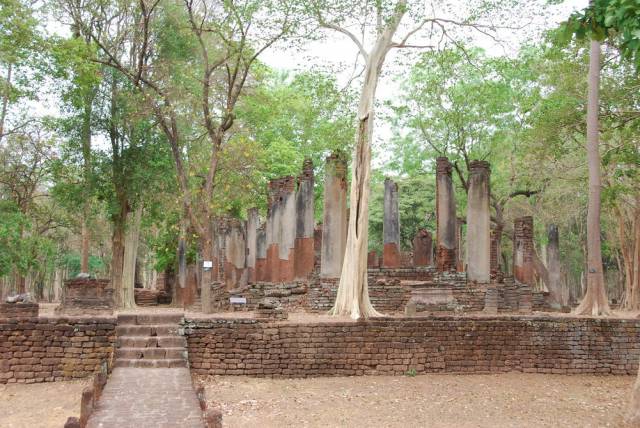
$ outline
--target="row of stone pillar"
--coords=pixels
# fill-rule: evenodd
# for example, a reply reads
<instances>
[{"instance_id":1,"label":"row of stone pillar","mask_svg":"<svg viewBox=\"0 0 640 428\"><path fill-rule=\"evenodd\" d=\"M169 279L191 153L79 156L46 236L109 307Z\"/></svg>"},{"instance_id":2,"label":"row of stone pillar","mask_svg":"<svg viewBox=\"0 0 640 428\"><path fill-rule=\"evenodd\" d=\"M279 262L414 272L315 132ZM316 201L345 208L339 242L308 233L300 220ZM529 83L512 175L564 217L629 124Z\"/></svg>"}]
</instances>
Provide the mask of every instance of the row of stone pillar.
<instances>
[{"instance_id":1,"label":"row of stone pillar","mask_svg":"<svg viewBox=\"0 0 640 428\"><path fill-rule=\"evenodd\" d=\"M224 278L233 284L259 281L276 282L287 282L308 277L315 267L316 251L314 241L314 175L312 161L305 160L301 175L296 179L290 176L269 181L267 221L261 226L257 209L250 209L246 223L235 220L220 223L215 229L214 254L224 263L214 263L214 278L220 278L220 271L224 271ZM462 220L457 217L451 165L447 158L441 157L436 160L436 237L435 266L441 271L467 270L469 281L486 282L497 273L499 252L497 234L502 232L490 229L490 167L487 161L471 161L469 170L467 212L466 261L462 261ZM347 206L347 166L343 156L331 155L326 159L322 235L320 242L320 276L334 278L340 277L346 244L348 215ZM392 180L386 178L384 188L383 252L382 266L390 268L403 266L400 248L400 225L398 187ZM514 274L520 282L532 283L533 220L529 216L516 221L514 237ZM422 228L413 239L413 266L433 265L431 234Z\"/></svg>"},{"instance_id":2,"label":"row of stone pillar","mask_svg":"<svg viewBox=\"0 0 640 428\"><path fill-rule=\"evenodd\" d=\"M288 176L272 180L268 183L268 205L266 222L260 224L258 210L254 208L248 211L247 221L242 223L238 220L219 220L215 228L213 276L218 280L224 280L230 288L250 282L287 282L308 277L314 269L316 260L314 210L315 206L313 162L305 159L301 175L296 178ZM345 159L338 155L331 155L326 160L326 166L322 236L320 242L321 276L335 278L340 276L346 243L347 225L347 167Z\"/></svg>"},{"instance_id":3,"label":"row of stone pillar","mask_svg":"<svg viewBox=\"0 0 640 428\"><path fill-rule=\"evenodd\" d=\"M445 156L436 159L436 266L439 271L463 270L465 264L469 281L489 282L491 275L491 259L490 188L490 167L487 161L472 161L469 166L467 213L466 222L467 226L466 239L466 262L462 263L461 250L461 220L457 218L455 195L452 177L452 165ZM397 184L387 178L385 186L383 232L384 238L383 267L400 267L400 229ZM418 266L415 258L428 258L429 251L424 251L420 235L425 236L428 232L419 233L414 240L414 264ZM419 264L425 260L418 260Z\"/></svg>"}]
</instances>

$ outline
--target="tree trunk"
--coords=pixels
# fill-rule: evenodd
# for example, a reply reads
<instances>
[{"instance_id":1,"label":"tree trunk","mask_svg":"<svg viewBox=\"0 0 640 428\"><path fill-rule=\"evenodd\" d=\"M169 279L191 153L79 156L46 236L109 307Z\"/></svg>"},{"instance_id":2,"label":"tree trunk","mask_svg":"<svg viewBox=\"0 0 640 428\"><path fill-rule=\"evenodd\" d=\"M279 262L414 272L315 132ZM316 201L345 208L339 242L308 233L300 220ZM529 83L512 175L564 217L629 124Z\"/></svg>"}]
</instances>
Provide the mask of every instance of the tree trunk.
<instances>
[{"instance_id":1,"label":"tree trunk","mask_svg":"<svg viewBox=\"0 0 640 428\"><path fill-rule=\"evenodd\" d=\"M205 261L213 261L213 249L212 240L213 236L212 229L212 221L210 221L205 223L205 234L200 239L200 251L202 255L202 259L201 264L197 269L202 269L201 279L201 301L203 313L207 314L212 312L211 297L211 286L213 279L212 268L203 269L202 264Z\"/></svg>"},{"instance_id":2,"label":"tree trunk","mask_svg":"<svg viewBox=\"0 0 640 428\"><path fill-rule=\"evenodd\" d=\"M111 276L112 286L115 292L116 304L118 308L124 307L123 294L123 275L124 263L126 222L128 215L128 210L126 205L121 207L121 212L115 220L114 223L114 228L112 236L112 249Z\"/></svg>"},{"instance_id":3,"label":"tree trunk","mask_svg":"<svg viewBox=\"0 0 640 428\"><path fill-rule=\"evenodd\" d=\"M373 307L369 299L367 277L368 224L371 162L371 141L373 134L374 109L376 89L385 58L391 46L393 36L405 12L406 1L400 0L397 5L395 13L378 37L374 47L366 58L365 78L359 103L357 137L354 149L352 177L350 193L350 211L345 256L335 303L330 312L333 315L349 315L354 319L380 315Z\"/></svg>"},{"instance_id":4,"label":"tree trunk","mask_svg":"<svg viewBox=\"0 0 640 428\"><path fill-rule=\"evenodd\" d=\"M82 227L81 262L80 273L89 274L90 233L89 227L90 207L90 191L91 169L91 128L92 106L94 95L91 93L85 96L84 103L85 103L82 121L81 135L81 139L83 158L83 178L84 182L83 197L83 210Z\"/></svg>"},{"instance_id":5,"label":"tree trunk","mask_svg":"<svg viewBox=\"0 0 640 428\"><path fill-rule=\"evenodd\" d=\"M576 314L587 315L604 315L610 312L605 286L601 250L601 227L600 220L601 184L598 124L599 90L600 58L600 45L599 41L591 40L588 83L587 121L587 142L586 146L589 178L589 187L587 221L587 291L582 301L576 310Z\"/></svg>"},{"instance_id":6,"label":"tree trunk","mask_svg":"<svg viewBox=\"0 0 640 428\"><path fill-rule=\"evenodd\" d=\"M5 133L5 125L7 114L9 97L11 90L11 84L13 64L9 64L7 67L6 88L2 95L2 105L0 111L0 143L1 143Z\"/></svg>"},{"instance_id":7,"label":"tree trunk","mask_svg":"<svg viewBox=\"0 0 640 428\"><path fill-rule=\"evenodd\" d=\"M136 262L137 258L141 222L143 207L141 203L133 213L129 213L127 217L127 226L125 234L124 247L124 256L122 277L121 308L126 309L135 307L134 291L135 285Z\"/></svg>"}]
</instances>

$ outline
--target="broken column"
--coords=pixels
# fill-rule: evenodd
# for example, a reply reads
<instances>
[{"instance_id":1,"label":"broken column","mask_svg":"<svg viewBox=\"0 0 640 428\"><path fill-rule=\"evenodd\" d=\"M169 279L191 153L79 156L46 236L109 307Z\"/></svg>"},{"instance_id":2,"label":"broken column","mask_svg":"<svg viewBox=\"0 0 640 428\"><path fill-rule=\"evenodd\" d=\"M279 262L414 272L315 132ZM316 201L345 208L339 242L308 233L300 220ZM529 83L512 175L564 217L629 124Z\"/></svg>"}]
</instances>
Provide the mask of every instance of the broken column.
<instances>
[{"instance_id":1,"label":"broken column","mask_svg":"<svg viewBox=\"0 0 640 428\"><path fill-rule=\"evenodd\" d=\"M231 219L229 225L225 238L225 282L228 289L245 286L247 278L245 274L246 252L246 244L244 231L240 221L236 219Z\"/></svg>"},{"instance_id":2,"label":"broken column","mask_svg":"<svg viewBox=\"0 0 640 428\"><path fill-rule=\"evenodd\" d=\"M456 208L455 197L452 178L452 166L446 157L438 157L436 161L436 216L437 220L436 245L436 263L438 272L456 270Z\"/></svg>"},{"instance_id":3,"label":"broken column","mask_svg":"<svg viewBox=\"0 0 640 428\"><path fill-rule=\"evenodd\" d=\"M533 218L530 216L526 216L515 219L514 223L513 256L513 268L514 278L518 281L525 284L531 285L535 284L533 257Z\"/></svg>"},{"instance_id":4,"label":"broken column","mask_svg":"<svg viewBox=\"0 0 640 428\"><path fill-rule=\"evenodd\" d=\"M467 217L466 251L467 276L469 280L481 283L488 283L490 278L490 167L487 161L471 161L469 167Z\"/></svg>"},{"instance_id":5,"label":"broken column","mask_svg":"<svg viewBox=\"0 0 640 428\"><path fill-rule=\"evenodd\" d=\"M263 225L256 231L256 262L255 266L256 274L256 281L263 282L268 280L267 272L266 270L267 264L266 260L267 254L267 241L266 236L265 225Z\"/></svg>"},{"instance_id":6,"label":"broken column","mask_svg":"<svg viewBox=\"0 0 640 428\"><path fill-rule=\"evenodd\" d=\"M313 271L315 259L314 246L314 179L313 164L310 159L306 159L303 164L303 169L302 173L298 178L298 187L296 195L296 230L295 253L294 264L295 262L295 278L306 278Z\"/></svg>"},{"instance_id":7,"label":"broken column","mask_svg":"<svg viewBox=\"0 0 640 428\"><path fill-rule=\"evenodd\" d=\"M279 261L279 275L278 282L288 282L293 281L295 274L295 266L294 262L296 233L296 209L295 178L292 176L282 177L280 181L279 201L280 219L279 225L280 229L279 238L279 251L278 255Z\"/></svg>"},{"instance_id":8,"label":"broken column","mask_svg":"<svg viewBox=\"0 0 640 428\"><path fill-rule=\"evenodd\" d=\"M564 306L568 304L569 297L567 288L563 288L561 282L561 269L559 243L559 235L558 228L555 224L548 225L548 243L546 249L546 257L549 283L548 286L552 302Z\"/></svg>"},{"instance_id":9,"label":"broken column","mask_svg":"<svg viewBox=\"0 0 640 428\"><path fill-rule=\"evenodd\" d=\"M456 272L465 272L464 261L464 232L463 228L466 220L463 218L457 217L456 222L456 246L455 250L456 258Z\"/></svg>"},{"instance_id":10,"label":"broken column","mask_svg":"<svg viewBox=\"0 0 640 428\"><path fill-rule=\"evenodd\" d=\"M346 194L347 187L346 172L347 168L345 160L339 154L332 154L326 158L325 173L324 204L322 235L321 260L321 277L336 278L340 277L346 247L347 229L347 205Z\"/></svg>"},{"instance_id":11,"label":"broken column","mask_svg":"<svg viewBox=\"0 0 640 428\"><path fill-rule=\"evenodd\" d=\"M276 282L279 280L279 262L280 222L280 207L278 198L279 188L279 179L269 180L268 187L268 205L266 225L266 254L265 281Z\"/></svg>"},{"instance_id":12,"label":"broken column","mask_svg":"<svg viewBox=\"0 0 640 428\"><path fill-rule=\"evenodd\" d=\"M417 267L422 266L430 266L433 262L432 253L433 255L432 240L431 234L425 229L421 227L418 231L413 240L413 266Z\"/></svg>"},{"instance_id":13,"label":"broken column","mask_svg":"<svg viewBox=\"0 0 640 428\"><path fill-rule=\"evenodd\" d=\"M248 210L246 228L247 251L246 262L248 273L248 281L252 283L256 281L256 271L257 249L257 232L259 219L257 208L252 208Z\"/></svg>"},{"instance_id":14,"label":"broken column","mask_svg":"<svg viewBox=\"0 0 640 428\"><path fill-rule=\"evenodd\" d=\"M398 187L397 183L386 177L384 184L384 200L383 223L383 247L382 266L385 268L396 268L401 266L400 241L400 221L399 214Z\"/></svg>"}]
</instances>

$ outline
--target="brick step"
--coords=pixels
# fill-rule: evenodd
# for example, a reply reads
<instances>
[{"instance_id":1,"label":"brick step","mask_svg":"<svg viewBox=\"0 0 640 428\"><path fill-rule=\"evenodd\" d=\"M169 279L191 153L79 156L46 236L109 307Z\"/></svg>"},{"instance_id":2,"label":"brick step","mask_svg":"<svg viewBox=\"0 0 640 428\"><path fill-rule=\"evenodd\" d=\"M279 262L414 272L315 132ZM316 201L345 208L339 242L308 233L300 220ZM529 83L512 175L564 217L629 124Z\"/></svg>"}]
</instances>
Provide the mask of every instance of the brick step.
<instances>
[{"instance_id":1,"label":"brick step","mask_svg":"<svg viewBox=\"0 0 640 428\"><path fill-rule=\"evenodd\" d=\"M114 368L121 367L148 368L177 368L188 367L188 361L184 359L158 359L154 360L148 359L116 359L114 364Z\"/></svg>"},{"instance_id":2,"label":"brick step","mask_svg":"<svg viewBox=\"0 0 640 428\"><path fill-rule=\"evenodd\" d=\"M156 325L179 324L183 319L184 315L181 313L159 313L157 314L119 314L117 318L118 325Z\"/></svg>"},{"instance_id":3,"label":"brick step","mask_svg":"<svg viewBox=\"0 0 640 428\"><path fill-rule=\"evenodd\" d=\"M202 304L201 299L200 297L196 297L195 301L189 307L190 310L194 312L202 312Z\"/></svg>"},{"instance_id":4,"label":"brick step","mask_svg":"<svg viewBox=\"0 0 640 428\"><path fill-rule=\"evenodd\" d=\"M117 337L134 336L145 336L149 337L154 336L179 336L179 326L174 324L170 324L168 325L116 325L116 331Z\"/></svg>"},{"instance_id":5,"label":"brick step","mask_svg":"<svg viewBox=\"0 0 640 428\"><path fill-rule=\"evenodd\" d=\"M116 349L116 361L121 359L128 360L142 359L147 360L172 360L187 359L187 350L183 347L178 347L174 348L120 348Z\"/></svg>"},{"instance_id":6,"label":"brick step","mask_svg":"<svg viewBox=\"0 0 640 428\"><path fill-rule=\"evenodd\" d=\"M159 347L162 348L183 347L187 346L186 338L182 336L125 336L123 337L118 337L116 342L117 348L155 348Z\"/></svg>"}]
</instances>

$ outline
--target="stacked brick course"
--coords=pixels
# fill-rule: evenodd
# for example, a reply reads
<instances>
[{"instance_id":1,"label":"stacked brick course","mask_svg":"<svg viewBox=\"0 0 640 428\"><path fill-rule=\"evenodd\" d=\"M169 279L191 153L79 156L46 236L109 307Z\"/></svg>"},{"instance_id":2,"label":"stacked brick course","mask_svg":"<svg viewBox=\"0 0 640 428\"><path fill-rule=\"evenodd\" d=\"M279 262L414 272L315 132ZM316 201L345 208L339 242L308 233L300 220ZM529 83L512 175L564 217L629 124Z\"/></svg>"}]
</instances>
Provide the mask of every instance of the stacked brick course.
<instances>
[{"instance_id":1,"label":"stacked brick course","mask_svg":"<svg viewBox=\"0 0 640 428\"><path fill-rule=\"evenodd\" d=\"M77 278L65 281L61 304L56 309L56 313L68 315L86 315L90 314L103 315L112 313L115 306L114 292L109 279Z\"/></svg>"},{"instance_id":2,"label":"stacked brick course","mask_svg":"<svg viewBox=\"0 0 640 428\"><path fill-rule=\"evenodd\" d=\"M0 303L0 319L3 318L9 319L16 318L26 318L37 317L39 313L39 305L36 303L25 303L20 302L16 303Z\"/></svg>"},{"instance_id":3,"label":"stacked brick course","mask_svg":"<svg viewBox=\"0 0 640 428\"><path fill-rule=\"evenodd\" d=\"M86 377L96 373L103 362L110 360L113 350L116 322L115 318L41 318L0 320L0 383L28 383L67 380Z\"/></svg>"},{"instance_id":4,"label":"stacked brick course","mask_svg":"<svg viewBox=\"0 0 640 428\"><path fill-rule=\"evenodd\" d=\"M581 373L636 375L640 353L640 321L616 319L586 319L535 317L435 317L431 318L379 319L356 323L299 324L264 322L248 319L187 320L185 325L188 338L189 358L193 373L201 375L241 375L283 377L342 376L351 375L399 375L411 370L421 373L457 372L476 373L518 371L536 373L574 374Z\"/></svg>"}]
</instances>

